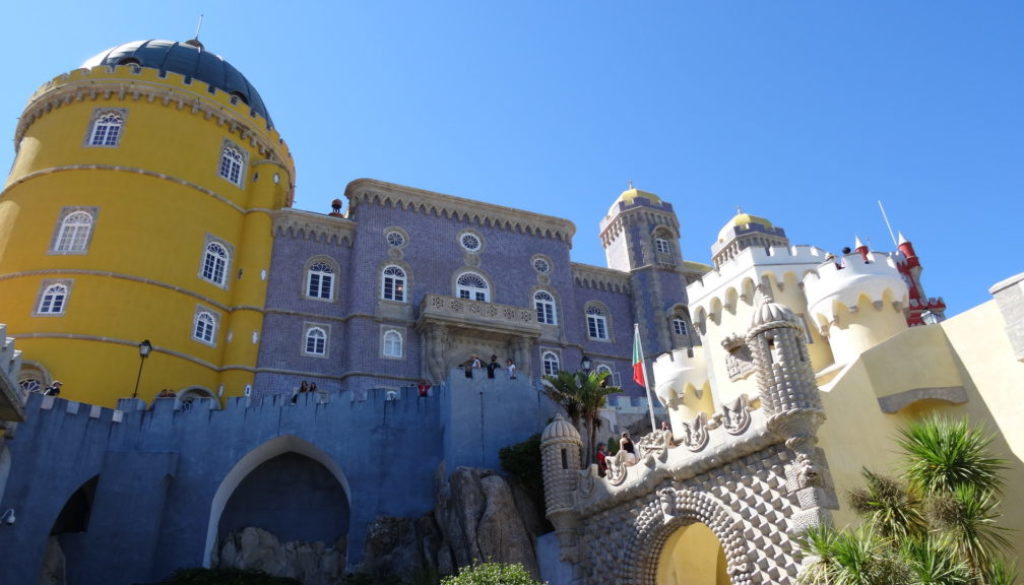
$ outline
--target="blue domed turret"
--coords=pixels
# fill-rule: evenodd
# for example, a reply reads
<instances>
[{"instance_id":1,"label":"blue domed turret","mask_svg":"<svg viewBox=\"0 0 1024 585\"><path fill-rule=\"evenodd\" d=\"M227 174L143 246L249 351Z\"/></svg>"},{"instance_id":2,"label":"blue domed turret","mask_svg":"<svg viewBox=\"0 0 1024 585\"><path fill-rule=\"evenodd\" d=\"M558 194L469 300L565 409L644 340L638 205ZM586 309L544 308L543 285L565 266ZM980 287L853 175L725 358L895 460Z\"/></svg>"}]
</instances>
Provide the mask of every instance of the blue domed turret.
<instances>
[{"instance_id":1,"label":"blue domed turret","mask_svg":"<svg viewBox=\"0 0 1024 585\"><path fill-rule=\"evenodd\" d=\"M136 41L120 45L105 51L87 60L82 66L86 68L134 64L144 67L173 72L205 82L211 86L236 96L250 106L253 112L265 118L268 122L268 126L272 126L270 116L258 92L238 70L218 55L207 51L198 40L193 39L182 43L163 40Z\"/></svg>"}]
</instances>

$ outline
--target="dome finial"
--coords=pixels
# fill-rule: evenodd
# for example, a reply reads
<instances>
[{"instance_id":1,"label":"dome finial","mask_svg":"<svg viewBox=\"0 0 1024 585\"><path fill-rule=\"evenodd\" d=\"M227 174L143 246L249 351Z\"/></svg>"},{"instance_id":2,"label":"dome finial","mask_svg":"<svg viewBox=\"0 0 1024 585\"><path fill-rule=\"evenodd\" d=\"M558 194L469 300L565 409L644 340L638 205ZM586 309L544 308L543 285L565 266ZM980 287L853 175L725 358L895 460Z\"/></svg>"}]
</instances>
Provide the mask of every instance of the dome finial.
<instances>
[{"instance_id":1,"label":"dome finial","mask_svg":"<svg viewBox=\"0 0 1024 585\"><path fill-rule=\"evenodd\" d=\"M741 206L737 205L736 207L736 211L737 215L739 215L743 213Z\"/></svg>"},{"instance_id":2,"label":"dome finial","mask_svg":"<svg viewBox=\"0 0 1024 585\"><path fill-rule=\"evenodd\" d=\"M630 190L634 189L634 185L632 180L629 180L627 181L628 185L628 190Z\"/></svg>"},{"instance_id":3,"label":"dome finial","mask_svg":"<svg viewBox=\"0 0 1024 585\"><path fill-rule=\"evenodd\" d=\"M193 37L185 42L185 44L195 47L201 51L204 50L204 45L199 41L199 37L204 18L204 14L200 14L197 25L195 33Z\"/></svg>"}]
</instances>

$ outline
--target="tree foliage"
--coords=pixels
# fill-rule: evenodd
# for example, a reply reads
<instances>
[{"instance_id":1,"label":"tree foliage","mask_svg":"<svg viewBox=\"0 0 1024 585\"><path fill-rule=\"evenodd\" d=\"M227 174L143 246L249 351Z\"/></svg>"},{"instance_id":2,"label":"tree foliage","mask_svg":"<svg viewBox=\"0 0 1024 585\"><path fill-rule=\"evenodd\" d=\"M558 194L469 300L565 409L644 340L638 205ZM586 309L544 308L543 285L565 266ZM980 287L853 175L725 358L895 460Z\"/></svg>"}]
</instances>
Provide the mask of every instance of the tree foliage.
<instances>
[{"instance_id":1,"label":"tree foliage","mask_svg":"<svg viewBox=\"0 0 1024 585\"><path fill-rule=\"evenodd\" d=\"M620 387L606 385L610 373L596 371L584 372L580 371L576 372L559 371L556 376L543 376L544 393L564 409L575 427L579 428L582 421L586 431L584 435L585 445L585 462L593 461L596 448L596 433L600 423L597 412L606 405L608 395L622 392Z\"/></svg>"},{"instance_id":2,"label":"tree foliage","mask_svg":"<svg viewBox=\"0 0 1024 585\"><path fill-rule=\"evenodd\" d=\"M803 535L803 550L814 559L801 575L800 582L809 585L1011 585L1017 581L1012 564L999 556L1009 551L1010 542L997 522L1000 490L1005 462L989 455L988 448L993 438L970 426L965 420L953 421L933 417L913 423L901 432L899 442L902 452L902 476L897 479L882 476L865 469L863 473L866 486L850 493L851 505L864 522L856 529L837 529L827 526L815 527Z\"/></svg>"}]
</instances>

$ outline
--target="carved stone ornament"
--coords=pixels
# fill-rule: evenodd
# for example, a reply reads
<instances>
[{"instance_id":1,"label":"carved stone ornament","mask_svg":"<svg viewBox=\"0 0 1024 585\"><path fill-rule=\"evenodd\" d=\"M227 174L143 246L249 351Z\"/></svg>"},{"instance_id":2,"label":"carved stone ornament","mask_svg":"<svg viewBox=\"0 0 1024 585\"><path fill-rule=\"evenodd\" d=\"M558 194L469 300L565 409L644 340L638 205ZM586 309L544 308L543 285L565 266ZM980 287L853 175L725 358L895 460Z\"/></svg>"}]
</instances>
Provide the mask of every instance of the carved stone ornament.
<instances>
[{"instance_id":1,"label":"carved stone ornament","mask_svg":"<svg viewBox=\"0 0 1024 585\"><path fill-rule=\"evenodd\" d=\"M676 503L675 498L675 491L671 488L664 488L657 491L659 506L663 516L662 521L666 524L676 517L675 516Z\"/></svg>"},{"instance_id":2,"label":"carved stone ornament","mask_svg":"<svg viewBox=\"0 0 1024 585\"><path fill-rule=\"evenodd\" d=\"M615 456L606 458L607 469L606 480L613 485L620 485L625 481L627 474L627 470L630 465L627 464L626 453L624 450L620 450Z\"/></svg>"},{"instance_id":3,"label":"carved stone ornament","mask_svg":"<svg viewBox=\"0 0 1024 585\"><path fill-rule=\"evenodd\" d=\"M596 486L595 476L588 470L580 470L580 476L578 480L578 490L581 496L585 498L593 494Z\"/></svg>"},{"instance_id":4,"label":"carved stone ornament","mask_svg":"<svg viewBox=\"0 0 1024 585\"><path fill-rule=\"evenodd\" d=\"M749 428L751 421L749 400L744 393L730 405L723 405L722 420L722 425L729 434L738 435L744 432Z\"/></svg>"},{"instance_id":5,"label":"carved stone ornament","mask_svg":"<svg viewBox=\"0 0 1024 585\"><path fill-rule=\"evenodd\" d=\"M638 451L638 459L642 460L648 457L663 460L666 450L672 446L672 433L668 430L656 430L644 436L635 444Z\"/></svg>"},{"instance_id":6,"label":"carved stone ornament","mask_svg":"<svg viewBox=\"0 0 1024 585\"><path fill-rule=\"evenodd\" d=\"M814 461L812 456L804 453L798 453L796 459L797 484L801 489L814 486L822 486L822 481L817 464Z\"/></svg>"},{"instance_id":7,"label":"carved stone ornament","mask_svg":"<svg viewBox=\"0 0 1024 585\"><path fill-rule=\"evenodd\" d=\"M692 423L682 423L682 442L691 452L698 452L704 449L707 445L710 437L707 424L707 415L702 412L697 415Z\"/></svg>"},{"instance_id":8,"label":"carved stone ornament","mask_svg":"<svg viewBox=\"0 0 1024 585\"><path fill-rule=\"evenodd\" d=\"M479 255L474 253L468 253L468 252L464 254L464 261L467 266L479 267L481 262Z\"/></svg>"},{"instance_id":9,"label":"carved stone ornament","mask_svg":"<svg viewBox=\"0 0 1024 585\"><path fill-rule=\"evenodd\" d=\"M402 249L393 247L388 249L388 255L390 259L395 260L401 260L403 257L403 253Z\"/></svg>"}]
</instances>

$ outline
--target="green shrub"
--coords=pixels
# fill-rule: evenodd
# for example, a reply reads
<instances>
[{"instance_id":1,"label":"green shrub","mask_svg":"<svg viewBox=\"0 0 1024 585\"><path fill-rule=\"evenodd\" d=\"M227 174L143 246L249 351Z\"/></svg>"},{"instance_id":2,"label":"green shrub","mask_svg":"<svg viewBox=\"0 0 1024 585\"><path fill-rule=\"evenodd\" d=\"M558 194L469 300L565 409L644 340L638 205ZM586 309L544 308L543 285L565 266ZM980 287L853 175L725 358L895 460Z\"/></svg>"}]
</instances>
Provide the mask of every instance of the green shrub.
<instances>
[{"instance_id":1,"label":"green shrub","mask_svg":"<svg viewBox=\"0 0 1024 585\"><path fill-rule=\"evenodd\" d=\"M477 564L463 569L455 576L446 577L441 581L441 585L546 585L534 580L520 563L507 564L490 562Z\"/></svg>"},{"instance_id":2,"label":"green shrub","mask_svg":"<svg viewBox=\"0 0 1024 585\"><path fill-rule=\"evenodd\" d=\"M516 481L523 487L537 505L539 510L544 510L543 471L540 444L541 435L538 433L519 443L503 448L499 451L499 458L502 468Z\"/></svg>"}]
</instances>

